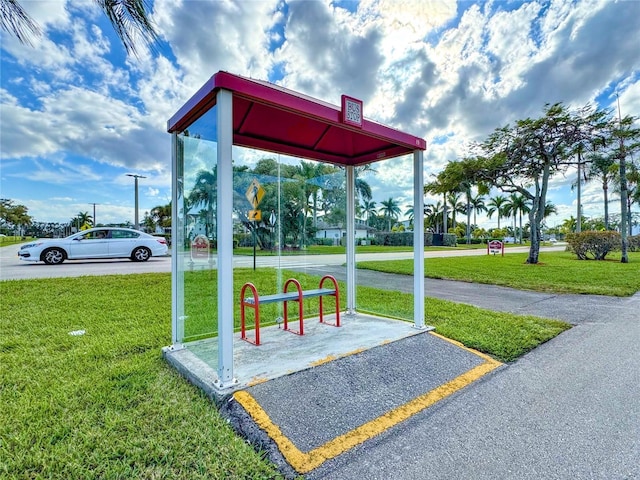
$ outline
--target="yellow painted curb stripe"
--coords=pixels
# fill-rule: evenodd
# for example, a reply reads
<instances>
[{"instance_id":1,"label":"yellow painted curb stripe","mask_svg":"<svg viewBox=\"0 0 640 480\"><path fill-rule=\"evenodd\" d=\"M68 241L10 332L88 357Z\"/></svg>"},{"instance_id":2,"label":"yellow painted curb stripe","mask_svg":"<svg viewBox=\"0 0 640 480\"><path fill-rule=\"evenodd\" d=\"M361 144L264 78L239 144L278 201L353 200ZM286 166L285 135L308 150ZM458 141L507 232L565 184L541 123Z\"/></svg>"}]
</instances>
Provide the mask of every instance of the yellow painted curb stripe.
<instances>
[{"instance_id":1,"label":"yellow painted curb stripe","mask_svg":"<svg viewBox=\"0 0 640 480\"><path fill-rule=\"evenodd\" d=\"M498 362L488 355L481 352L465 346L465 345L460 342L443 336L433 331L430 331L429 334L436 337L453 344L460 348L470 352L490 362Z\"/></svg>"},{"instance_id":2,"label":"yellow painted curb stripe","mask_svg":"<svg viewBox=\"0 0 640 480\"><path fill-rule=\"evenodd\" d=\"M501 363L487 356L466 347L461 347L483 357L486 361L452 380L414 399L409 402L374 419L306 453L302 452L286 437L253 397L246 391L235 392L233 396L245 409L259 426L272 438L287 461L298 473L307 473L316 468L326 461L339 455L398 424L468 385L501 365Z\"/></svg>"}]
</instances>

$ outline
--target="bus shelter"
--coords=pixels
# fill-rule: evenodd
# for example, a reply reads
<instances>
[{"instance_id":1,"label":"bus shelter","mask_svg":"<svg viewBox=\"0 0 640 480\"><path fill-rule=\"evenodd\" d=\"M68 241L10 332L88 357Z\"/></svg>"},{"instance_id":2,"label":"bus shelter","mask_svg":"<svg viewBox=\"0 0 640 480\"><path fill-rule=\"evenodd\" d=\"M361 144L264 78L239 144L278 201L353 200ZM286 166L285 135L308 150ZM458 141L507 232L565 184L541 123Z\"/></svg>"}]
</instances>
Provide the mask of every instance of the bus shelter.
<instances>
[{"instance_id":1,"label":"bus shelter","mask_svg":"<svg viewBox=\"0 0 640 480\"><path fill-rule=\"evenodd\" d=\"M423 152L426 148L425 140L366 119L362 101L342 94L341 105L336 106L273 84L220 71L212 76L178 111L167 123L172 137L172 344L167 350L174 352L211 342L216 343L215 378L211 381L220 390L232 388L237 382L234 372L234 338L239 336L239 310L238 283L251 278L252 272L267 266L273 267L277 278L269 294L282 287L281 272L290 253L312 265L313 257L305 254L309 242L344 245L345 292L340 292L344 299L344 324L361 309L368 310L357 300L356 243L367 243L366 237L359 240L361 222L357 218L358 185L369 166L398 160L398 172L410 173L413 190L413 212L423 212ZM414 275L412 321L415 328L424 330L424 227L422 221L415 221L412 234Z\"/></svg>"}]
</instances>

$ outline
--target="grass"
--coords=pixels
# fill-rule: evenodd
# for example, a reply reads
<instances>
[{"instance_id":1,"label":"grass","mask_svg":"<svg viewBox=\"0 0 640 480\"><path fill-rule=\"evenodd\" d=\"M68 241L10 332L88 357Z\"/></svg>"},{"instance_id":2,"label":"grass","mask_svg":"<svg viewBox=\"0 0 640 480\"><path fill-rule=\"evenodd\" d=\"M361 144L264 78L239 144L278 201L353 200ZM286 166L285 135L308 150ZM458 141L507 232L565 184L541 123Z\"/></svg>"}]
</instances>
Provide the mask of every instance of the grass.
<instances>
[{"instance_id":1,"label":"grass","mask_svg":"<svg viewBox=\"0 0 640 480\"><path fill-rule=\"evenodd\" d=\"M345 254L346 250L345 246L334 246L310 245L303 249L282 249L281 254L286 256L293 255L314 255L337 254ZM389 252L393 251L398 252L409 252L413 251L413 247L409 246L375 246L377 245L362 246L358 245L355 250L359 253L374 253ZM237 247L233 249L235 255L240 255L253 256L253 247ZM256 251L256 256L269 256L276 255L277 251L263 250L258 248Z\"/></svg>"},{"instance_id":2,"label":"grass","mask_svg":"<svg viewBox=\"0 0 640 480\"><path fill-rule=\"evenodd\" d=\"M437 258L425 259L425 277L446 279L506 286L518 289L560 293L591 294L614 296L630 296L640 290L640 252L629 252L629 263L620 263L620 254L610 255L606 261L581 261L568 252L541 252L538 265L525 264L527 254L508 254L503 257L490 255L480 256ZM359 262L358 267L377 271L413 275L413 260L399 260L397 261Z\"/></svg>"},{"instance_id":3,"label":"grass","mask_svg":"<svg viewBox=\"0 0 640 480\"><path fill-rule=\"evenodd\" d=\"M160 355L160 347L170 343L170 277L167 273L142 275L69 278L0 282L0 293L2 297L0 353L1 388L0 478L197 478L210 479L279 478L276 470L231 430L208 399L165 364ZM84 335L73 336L68 332L86 330Z\"/></svg>"},{"instance_id":4,"label":"grass","mask_svg":"<svg viewBox=\"0 0 640 480\"><path fill-rule=\"evenodd\" d=\"M203 271L185 272L185 331L185 341L192 341L203 338L214 336L217 331L217 325L216 318L210 314L217 311L217 270L204 270ZM234 272L234 289L233 298L239 300L242 286L248 282L253 283L259 293L263 295L274 293L278 290L276 276L277 270L269 268L260 268L256 270L237 268ZM260 307L261 326L274 324L277 317L282 315L283 303L272 303ZM319 277L296 272L283 271L281 285L288 279L294 277L301 283L303 289L318 288ZM305 299L303 307L306 316L316 315L319 310L318 299ZM234 301L234 331L240 331L240 308L239 301ZM247 325L253 328L253 309L246 309ZM328 313L332 313L334 309L332 299L325 299L325 307ZM296 305L289 305L289 313L295 319ZM342 308L347 304L344 294L341 299ZM345 292L345 284L340 284L341 291ZM246 290L246 295L250 295L250 290ZM289 291L294 289L290 286Z\"/></svg>"},{"instance_id":5,"label":"grass","mask_svg":"<svg viewBox=\"0 0 640 480\"><path fill-rule=\"evenodd\" d=\"M0 478L82 478L263 479L280 478L276 469L234 432L205 395L184 380L161 359L160 348L170 344L170 274L142 274L134 275L6 281L0 282L1 305L0 314L0 404ZM562 322L498 313L429 298L426 303L427 321L442 334L490 354L503 361L510 361L570 327ZM412 295L359 287L358 300L379 312L395 316L411 316ZM273 282L273 271L266 269L256 277L253 271L239 271L235 283L241 283L247 274L266 288ZM317 284L318 278L301 276L303 283ZM193 281L193 287L202 287L206 281L203 276ZM210 309L209 304L189 307ZM69 335L80 330L86 331L83 335Z\"/></svg>"},{"instance_id":6,"label":"grass","mask_svg":"<svg viewBox=\"0 0 640 480\"><path fill-rule=\"evenodd\" d=\"M0 237L0 248L3 247L18 244L23 243L32 239L33 237L10 236L3 236L5 237Z\"/></svg>"},{"instance_id":7,"label":"grass","mask_svg":"<svg viewBox=\"0 0 640 480\"><path fill-rule=\"evenodd\" d=\"M345 254L346 250L345 246L333 246L311 245L302 250L300 249L286 249L281 251L282 255L313 255L336 254ZM356 253L377 253L400 252L413 252L413 246L398 246L366 245L368 246L356 245ZM452 250L481 249L487 250L487 244L459 244L453 247L445 246L431 246L425 247L425 251ZM238 255L253 256L253 247L236 247L234 250L234 255ZM269 256L276 255L276 251L262 250L258 248L256 251L256 256ZM522 246L518 244L506 244L506 248Z\"/></svg>"}]
</instances>

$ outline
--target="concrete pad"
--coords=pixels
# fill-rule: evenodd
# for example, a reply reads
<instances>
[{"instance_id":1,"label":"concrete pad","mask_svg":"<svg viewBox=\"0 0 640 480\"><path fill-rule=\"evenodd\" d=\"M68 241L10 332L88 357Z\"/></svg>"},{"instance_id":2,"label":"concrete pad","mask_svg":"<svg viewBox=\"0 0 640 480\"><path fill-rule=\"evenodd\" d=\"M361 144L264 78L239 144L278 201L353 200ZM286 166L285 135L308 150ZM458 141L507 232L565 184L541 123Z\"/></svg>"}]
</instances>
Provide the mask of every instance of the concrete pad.
<instances>
[{"instance_id":1,"label":"concrete pad","mask_svg":"<svg viewBox=\"0 0 640 480\"><path fill-rule=\"evenodd\" d=\"M412 323L360 313L351 315L341 314L341 327L336 327L329 324L335 323L335 314L325 315L325 323L319 323L319 317L304 319L304 336L285 331L280 325L260 328L261 345L257 346L240 339L240 333L234 334L234 376L238 382L227 388L220 389L216 384L217 379L218 343L217 338L189 343L183 349L175 350L170 347L163 348L163 354L169 363L188 379L218 401L237 390L312 367L349 355L401 339L430 331L432 327L417 329ZM297 322L289 325L297 329ZM249 330L248 337L254 334Z\"/></svg>"}]
</instances>

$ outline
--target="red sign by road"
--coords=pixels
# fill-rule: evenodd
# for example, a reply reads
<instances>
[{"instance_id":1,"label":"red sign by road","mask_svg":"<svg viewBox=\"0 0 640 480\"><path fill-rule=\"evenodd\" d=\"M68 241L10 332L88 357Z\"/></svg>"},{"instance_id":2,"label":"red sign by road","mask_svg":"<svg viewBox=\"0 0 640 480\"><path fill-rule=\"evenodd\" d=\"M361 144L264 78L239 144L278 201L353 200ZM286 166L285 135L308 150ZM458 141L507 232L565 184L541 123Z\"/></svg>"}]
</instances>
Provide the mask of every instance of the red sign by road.
<instances>
[{"instance_id":1,"label":"red sign by road","mask_svg":"<svg viewBox=\"0 0 640 480\"><path fill-rule=\"evenodd\" d=\"M488 255L492 253L495 255L495 254L500 253L504 256L504 243L500 241L496 240L493 240L488 242L487 247L487 253Z\"/></svg>"}]
</instances>

